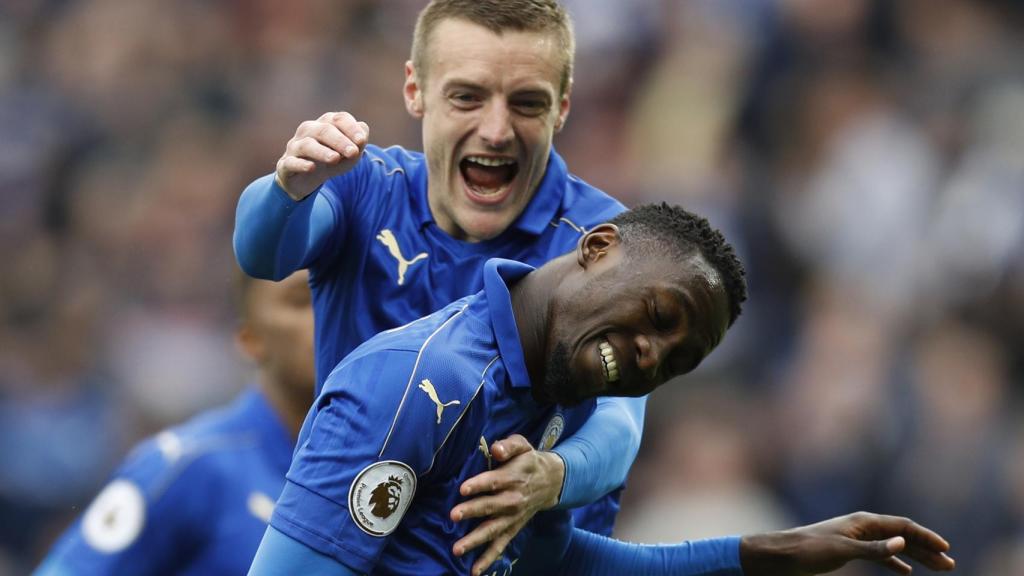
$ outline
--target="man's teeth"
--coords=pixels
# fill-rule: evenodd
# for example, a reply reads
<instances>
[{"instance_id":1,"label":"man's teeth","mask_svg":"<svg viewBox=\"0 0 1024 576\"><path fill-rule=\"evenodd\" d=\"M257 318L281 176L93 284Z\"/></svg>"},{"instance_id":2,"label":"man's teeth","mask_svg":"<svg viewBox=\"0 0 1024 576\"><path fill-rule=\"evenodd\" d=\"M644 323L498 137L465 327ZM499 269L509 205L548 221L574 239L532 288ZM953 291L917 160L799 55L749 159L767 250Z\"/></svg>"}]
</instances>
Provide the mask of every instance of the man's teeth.
<instances>
[{"instance_id":1,"label":"man's teeth","mask_svg":"<svg viewBox=\"0 0 1024 576\"><path fill-rule=\"evenodd\" d=\"M599 351L602 357L603 366L605 375L608 382L614 382L618 380L619 374L613 348L606 340L599 343Z\"/></svg>"},{"instance_id":2,"label":"man's teeth","mask_svg":"<svg viewBox=\"0 0 1024 576\"><path fill-rule=\"evenodd\" d=\"M494 167L514 164L516 162L512 159L506 158L499 158L476 156L468 156L466 159L472 162L485 166Z\"/></svg>"}]
</instances>

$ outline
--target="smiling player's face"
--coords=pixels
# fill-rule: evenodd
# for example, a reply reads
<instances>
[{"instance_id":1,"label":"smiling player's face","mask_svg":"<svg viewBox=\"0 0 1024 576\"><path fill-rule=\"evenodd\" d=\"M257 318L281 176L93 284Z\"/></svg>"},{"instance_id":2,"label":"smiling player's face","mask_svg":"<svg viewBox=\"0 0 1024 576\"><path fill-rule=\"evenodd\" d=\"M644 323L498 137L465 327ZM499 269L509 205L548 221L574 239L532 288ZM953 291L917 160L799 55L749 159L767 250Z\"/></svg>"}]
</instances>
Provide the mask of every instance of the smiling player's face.
<instances>
[{"instance_id":1,"label":"smiling player's face","mask_svg":"<svg viewBox=\"0 0 1024 576\"><path fill-rule=\"evenodd\" d=\"M568 94L561 94L561 82L566 63L553 34L507 31L499 35L469 21L449 19L437 24L428 43L428 70L416 71L407 63L405 93L408 111L422 120L424 150L428 164L428 200L437 225L454 237L472 242L490 239L502 233L522 212L543 178L554 133L563 123L570 107Z\"/></svg>"},{"instance_id":2,"label":"smiling player's face","mask_svg":"<svg viewBox=\"0 0 1024 576\"><path fill-rule=\"evenodd\" d=\"M595 396L643 396L674 377L692 371L718 345L727 330L729 317L728 298L716 272L697 254L681 262L662 252L630 257L618 243L608 247L605 255L588 265L584 280L558 298L549 329L545 387L559 403L571 405Z\"/></svg>"}]
</instances>

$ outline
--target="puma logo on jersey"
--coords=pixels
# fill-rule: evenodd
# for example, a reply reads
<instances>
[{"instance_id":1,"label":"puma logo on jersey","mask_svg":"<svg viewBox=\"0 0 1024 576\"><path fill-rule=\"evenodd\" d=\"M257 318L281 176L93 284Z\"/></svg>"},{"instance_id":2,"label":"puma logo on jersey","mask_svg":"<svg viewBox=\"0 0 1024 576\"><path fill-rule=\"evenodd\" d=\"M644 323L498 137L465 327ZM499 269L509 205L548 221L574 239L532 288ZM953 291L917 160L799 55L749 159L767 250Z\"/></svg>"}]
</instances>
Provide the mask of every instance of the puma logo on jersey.
<instances>
[{"instance_id":1,"label":"puma logo on jersey","mask_svg":"<svg viewBox=\"0 0 1024 576\"><path fill-rule=\"evenodd\" d=\"M397 272L397 285L403 285L405 273L411 265L419 261L428 257L428 253L424 252L418 254L408 261L403 255L393 232L388 229L383 229L375 236L379 241L386 246L391 256L396 260L398 265Z\"/></svg>"},{"instance_id":2,"label":"puma logo on jersey","mask_svg":"<svg viewBox=\"0 0 1024 576\"><path fill-rule=\"evenodd\" d=\"M436 406L437 425L441 423L442 413L445 408L452 405L460 405L460 400L453 400L448 402L442 403L438 397L437 392L432 383L427 379L423 379L419 385L419 389L423 390Z\"/></svg>"}]
</instances>

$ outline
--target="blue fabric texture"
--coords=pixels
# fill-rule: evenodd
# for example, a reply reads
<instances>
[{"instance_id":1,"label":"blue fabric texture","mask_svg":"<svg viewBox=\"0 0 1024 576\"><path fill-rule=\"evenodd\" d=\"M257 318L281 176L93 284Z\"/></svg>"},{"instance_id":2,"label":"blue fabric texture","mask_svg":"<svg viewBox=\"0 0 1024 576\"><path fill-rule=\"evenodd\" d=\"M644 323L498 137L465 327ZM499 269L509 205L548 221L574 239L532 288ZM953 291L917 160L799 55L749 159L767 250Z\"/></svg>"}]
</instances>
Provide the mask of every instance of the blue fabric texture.
<instances>
[{"instance_id":1,"label":"blue fabric texture","mask_svg":"<svg viewBox=\"0 0 1024 576\"><path fill-rule=\"evenodd\" d=\"M483 262L494 256L538 266L575 248L583 232L616 216L625 209L619 202L569 173L562 158L552 150L540 187L518 219L498 237L479 243L460 242L439 228L432 217L427 200L427 173L424 155L398 147L382 148L368 144L359 163L350 171L327 181L318 191L300 202L293 201L277 184L272 173L249 184L238 202L234 240L235 255L243 269L257 277L279 279L304 266L310 270L315 316L317 392L338 362L375 333L402 326L483 288ZM571 506L592 503L576 512L579 527L610 535L618 508L618 491L639 448L643 416L643 401L616 398L603 399L594 423L582 432L581 442L562 455L567 467L563 495Z\"/></svg>"},{"instance_id":2,"label":"blue fabric texture","mask_svg":"<svg viewBox=\"0 0 1024 576\"><path fill-rule=\"evenodd\" d=\"M453 522L448 514L462 499L457 488L466 480L494 467L487 445L517 432L536 445L554 429L566 436L579 428L595 408L593 400L571 407L537 404L533 398L507 287L533 268L516 262L493 259L485 264L484 290L399 329L384 332L361 345L335 368L304 424L287 481L272 520L273 527L289 537L360 572L379 574L467 574L482 548L457 559L452 553L453 544L476 526L478 521ZM490 570L500 574L512 570L529 535L529 528L510 543L500 561Z\"/></svg>"}]
</instances>

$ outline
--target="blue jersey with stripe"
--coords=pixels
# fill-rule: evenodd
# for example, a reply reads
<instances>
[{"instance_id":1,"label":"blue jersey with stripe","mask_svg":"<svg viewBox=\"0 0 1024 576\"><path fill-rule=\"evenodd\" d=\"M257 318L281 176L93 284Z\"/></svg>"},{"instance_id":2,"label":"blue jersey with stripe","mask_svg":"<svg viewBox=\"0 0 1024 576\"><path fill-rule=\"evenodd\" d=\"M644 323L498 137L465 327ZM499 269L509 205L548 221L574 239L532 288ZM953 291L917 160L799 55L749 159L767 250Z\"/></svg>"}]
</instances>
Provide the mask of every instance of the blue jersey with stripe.
<instances>
[{"instance_id":1,"label":"blue jersey with stripe","mask_svg":"<svg viewBox=\"0 0 1024 576\"><path fill-rule=\"evenodd\" d=\"M384 149L369 144L360 162L351 171L327 181L313 197L330 205L331 232L314 250L309 250L303 266L310 270L316 320L317 391L328 373L352 350L378 332L406 324L482 288L482 266L489 257L505 258L537 266L574 249L584 230L611 219L626 209L615 199L569 174L562 158L552 150L544 178L523 213L503 234L476 244L455 239L435 225L427 201L427 166L423 155L396 146Z\"/></svg>"},{"instance_id":2,"label":"blue jersey with stripe","mask_svg":"<svg viewBox=\"0 0 1024 576\"><path fill-rule=\"evenodd\" d=\"M492 465L486 445L518 432L537 446L551 445L578 428L594 409L593 400L571 408L539 405L533 399L507 285L533 269L517 262L490 260L483 270L484 291L457 301L429 316L372 338L343 360L328 378L323 391L307 417L272 523L277 530L363 574L467 574L482 548L457 559L451 552L453 544L476 526L476 522L452 522L448 513L461 499L458 488L462 482L488 469ZM512 573L530 529L523 530L510 544L501 560L490 569L498 574Z\"/></svg>"},{"instance_id":3,"label":"blue jersey with stripe","mask_svg":"<svg viewBox=\"0 0 1024 576\"><path fill-rule=\"evenodd\" d=\"M385 149L369 144L358 164L345 174L332 178L302 202L294 202L275 183L272 174L253 182L240 198L234 242L237 255L248 271L257 259L262 276L282 278L299 268L309 268L315 318L317 392L326 376L352 350L378 332L406 324L483 288L483 262L494 256L538 266L575 248L583 232L620 214L625 208L618 201L569 173L563 159L552 149L543 179L522 214L500 236L476 244L455 239L437 226L430 211L427 195L427 167L424 155L395 146ZM579 507L573 512L577 526L610 536L618 508L620 486L638 448L644 399L604 398L598 400L601 425L591 426L585 440L591 445L610 446L609 456L595 455L590 469L572 469L567 465L563 499ZM290 217L301 210L310 211L300 217ZM621 426L635 426L629 434Z\"/></svg>"},{"instance_id":4,"label":"blue jersey with stripe","mask_svg":"<svg viewBox=\"0 0 1024 576\"><path fill-rule=\"evenodd\" d=\"M292 438L261 392L252 388L227 407L202 414L184 424L161 433L137 446L80 518L63 534L38 570L37 575L73 575L246 574L266 528L276 500L282 488L294 446Z\"/></svg>"}]
</instances>

